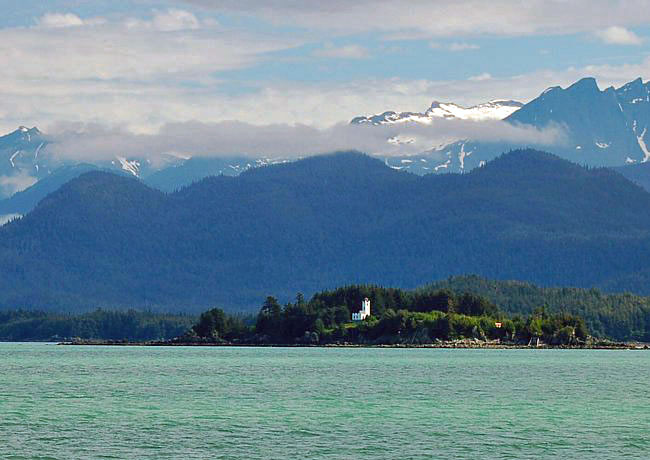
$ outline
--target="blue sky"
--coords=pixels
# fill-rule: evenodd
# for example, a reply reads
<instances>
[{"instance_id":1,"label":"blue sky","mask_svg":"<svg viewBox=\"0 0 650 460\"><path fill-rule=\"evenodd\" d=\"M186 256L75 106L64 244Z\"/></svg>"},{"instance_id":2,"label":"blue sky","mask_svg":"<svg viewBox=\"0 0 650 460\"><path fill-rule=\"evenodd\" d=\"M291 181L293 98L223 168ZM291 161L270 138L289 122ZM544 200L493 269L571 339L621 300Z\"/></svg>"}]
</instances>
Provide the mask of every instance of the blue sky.
<instances>
[{"instance_id":1,"label":"blue sky","mask_svg":"<svg viewBox=\"0 0 650 460\"><path fill-rule=\"evenodd\" d=\"M88 1L77 0L13 1L0 0L0 54L5 58L0 70L0 129L6 132L21 124L52 129L76 123L91 123L122 128L138 133L151 133L168 123L235 120L256 124L304 124L324 128L360 115L390 110L424 111L434 99L470 105L498 98L528 101L549 86L566 85L584 76L595 76L602 88L650 75L650 6L648 0L516 0L346 1L236 0L140 1L136 0Z\"/></svg>"}]
</instances>

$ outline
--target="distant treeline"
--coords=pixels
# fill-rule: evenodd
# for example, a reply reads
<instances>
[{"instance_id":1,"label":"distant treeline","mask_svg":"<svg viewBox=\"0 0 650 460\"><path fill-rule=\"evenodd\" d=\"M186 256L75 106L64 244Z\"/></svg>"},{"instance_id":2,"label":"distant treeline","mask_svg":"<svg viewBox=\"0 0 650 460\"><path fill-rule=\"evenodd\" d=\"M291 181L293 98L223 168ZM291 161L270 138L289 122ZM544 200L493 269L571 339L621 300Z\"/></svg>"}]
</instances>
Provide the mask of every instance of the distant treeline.
<instances>
[{"instance_id":1,"label":"distant treeline","mask_svg":"<svg viewBox=\"0 0 650 460\"><path fill-rule=\"evenodd\" d=\"M203 313L190 332L176 340L180 342L217 342L275 344L310 344L351 343L364 344L427 343L472 338L484 340L500 340L517 343L543 342L554 345L574 345L585 343L589 333L582 318L568 313L552 313L541 307L525 317L518 315L508 316L487 298L469 293L458 295L448 290L423 290L411 291L373 286L348 286L337 290L318 293L308 301L299 293L294 301L281 306L274 297L267 297L259 312L255 324L248 326L240 319L230 316L220 309L216 308ZM371 299L372 309L371 316L360 322L351 322L351 312L359 310L362 300L367 297Z\"/></svg>"},{"instance_id":2,"label":"distant treeline","mask_svg":"<svg viewBox=\"0 0 650 460\"><path fill-rule=\"evenodd\" d=\"M510 338L525 340L537 335L551 341L556 340L562 328L564 336L573 328L577 338L588 333L596 337L622 341L650 341L650 298L627 294L606 294L596 289L554 288L539 287L526 282L489 280L476 276L456 276L413 290L407 290L369 285L354 285L317 293L308 301L300 294L294 301L282 305L273 297L267 298L258 315L229 315L216 308L203 314L199 322L192 315L129 311L98 310L88 313L51 313L17 310L0 312L0 340L59 340L66 338L143 341L169 339L183 335L185 339L241 341L265 343L362 342L450 339L463 337ZM359 324L350 322L352 312L358 311L365 296L371 300L372 318ZM493 325L502 322L501 329Z\"/></svg>"},{"instance_id":3,"label":"distant treeline","mask_svg":"<svg viewBox=\"0 0 650 460\"><path fill-rule=\"evenodd\" d=\"M457 276L423 287L421 291L449 290L456 293L472 293L485 297L497 305L506 313L528 315L541 305L551 312L565 312L583 317L587 326L594 336L624 341L635 341L650 342L650 298L627 293L619 294L609 294L596 289L586 289L563 287L540 287L530 283L518 281L500 281L490 280L477 276Z\"/></svg>"},{"instance_id":4,"label":"distant treeline","mask_svg":"<svg viewBox=\"0 0 650 460\"><path fill-rule=\"evenodd\" d=\"M80 314L52 313L19 310L9 311L0 311L0 341L55 341L74 338L89 339L139 341L165 340L184 334L196 320L195 316L180 314L169 314L133 311L116 311L99 309L92 312Z\"/></svg>"}]
</instances>

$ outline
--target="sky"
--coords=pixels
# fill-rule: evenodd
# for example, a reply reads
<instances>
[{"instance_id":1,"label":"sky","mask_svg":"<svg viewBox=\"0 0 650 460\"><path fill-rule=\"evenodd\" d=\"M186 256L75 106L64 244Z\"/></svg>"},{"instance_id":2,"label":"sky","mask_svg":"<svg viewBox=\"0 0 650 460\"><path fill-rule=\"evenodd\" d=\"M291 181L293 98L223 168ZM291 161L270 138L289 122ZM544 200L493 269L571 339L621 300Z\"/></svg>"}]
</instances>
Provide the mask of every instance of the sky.
<instances>
[{"instance_id":1,"label":"sky","mask_svg":"<svg viewBox=\"0 0 650 460\"><path fill-rule=\"evenodd\" d=\"M197 0L175 1L129 0L0 0L0 131L8 133L20 125L37 126L47 132L81 129L145 136L197 123L197 136L215 127L227 134L230 126L281 126L287 136L293 128L340 135L340 125L354 117L387 111L424 111L435 100L471 105L494 99L531 100L549 86L566 86L584 76L595 76L601 89L650 75L650 0L352 0ZM210 142L220 142L212 132Z\"/></svg>"}]
</instances>

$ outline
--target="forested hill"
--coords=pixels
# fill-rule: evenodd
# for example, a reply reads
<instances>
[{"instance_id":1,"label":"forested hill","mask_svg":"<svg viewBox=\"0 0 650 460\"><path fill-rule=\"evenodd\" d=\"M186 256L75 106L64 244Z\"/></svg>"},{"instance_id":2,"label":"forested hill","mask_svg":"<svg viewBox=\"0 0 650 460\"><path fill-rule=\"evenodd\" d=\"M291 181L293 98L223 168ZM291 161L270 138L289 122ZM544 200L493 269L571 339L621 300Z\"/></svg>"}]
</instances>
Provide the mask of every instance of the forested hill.
<instances>
[{"instance_id":1,"label":"forested hill","mask_svg":"<svg viewBox=\"0 0 650 460\"><path fill-rule=\"evenodd\" d=\"M599 286L611 290L627 289L641 293L650 291L650 194L609 169L588 170L545 153L528 150L508 153L469 174L419 177L391 169L379 161L357 153L342 153L250 170L238 177L211 177L168 196L131 179L102 172L86 173L45 198L27 217L0 228L0 306L7 308L90 309L97 307L140 307L196 311L215 305L233 309L254 308L269 292L287 299L300 290L307 295L324 288L351 283L373 283L409 288L459 273L475 273L492 278L522 279L545 285Z\"/></svg>"},{"instance_id":2,"label":"forested hill","mask_svg":"<svg viewBox=\"0 0 650 460\"><path fill-rule=\"evenodd\" d=\"M650 191L650 163L646 162L645 163L633 164L612 168L631 181L637 184L645 189L645 190Z\"/></svg>"},{"instance_id":3,"label":"forested hill","mask_svg":"<svg viewBox=\"0 0 650 460\"><path fill-rule=\"evenodd\" d=\"M526 282L510 280L506 281L490 280L477 276L455 276L422 287L419 291L426 292L448 290L457 294L468 293L485 297L499 306L505 313L528 315L543 305L550 312L566 312L584 318L591 332L598 336L604 336L621 340L633 340L650 341L650 298L627 293L619 294L608 294L596 289L582 289L566 287L542 287Z\"/></svg>"}]
</instances>

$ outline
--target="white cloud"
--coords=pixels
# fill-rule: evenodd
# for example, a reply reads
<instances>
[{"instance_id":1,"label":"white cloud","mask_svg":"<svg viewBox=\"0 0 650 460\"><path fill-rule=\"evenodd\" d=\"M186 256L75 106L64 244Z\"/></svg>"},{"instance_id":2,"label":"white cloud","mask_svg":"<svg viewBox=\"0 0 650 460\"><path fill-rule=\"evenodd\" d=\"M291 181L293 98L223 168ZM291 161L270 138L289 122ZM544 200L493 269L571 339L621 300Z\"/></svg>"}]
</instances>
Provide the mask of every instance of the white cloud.
<instances>
[{"instance_id":1,"label":"white cloud","mask_svg":"<svg viewBox=\"0 0 650 460\"><path fill-rule=\"evenodd\" d=\"M394 0L328 0L326 5L320 0L302 0L298 2L282 0L219 0L184 0L188 3L203 6L221 12L255 16L274 24L298 26L311 30L319 30L345 34L375 31L422 38L491 35L504 36L546 34L559 34L593 32L608 27L613 23L628 27L650 23L650 11L646 0L491 0L488 6L484 0L412 0L407 2Z\"/></svg>"},{"instance_id":2,"label":"white cloud","mask_svg":"<svg viewBox=\"0 0 650 460\"><path fill-rule=\"evenodd\" d=\"M167 12L155 14L152 22L157 29L163 31L195 30L200 28L200 23L195 15L187 11L176 9L169 9Z\"/></svg>"},{"instance_id":3,"label":"white cloud","mask_svg":"<svg viewBox=\"0 0 650 460\"><path fill-rule=\"evenodd\" d=\"M635 33L623 27L617 26L612 26L600 31L596 32L596 35L604 42L608 44L625 45L640 45L643 43L643 39L635 34Z\"/></svg>"},{"instance_id":4,"label":"white cloud","mask_svg":"<svg viewBox=\"0 0 650 460\"><path fill-rule=\"evenodd\" d=\"M293 124L297 123L325 127L363 115L383 112L387 110L423 112L433 100L445 100L468 106L494 99L513 99L525 102L537 96L547 87L557 85L567 86L585 76L595 76L602 88L611 85L619 86L639 76L650 75L650 57L638 63L618 66L605 65L559 70L544 70L507 77L480 75L459 80L371 79L311 83L289 82L254 82L246 92L230 92L216 79L199 85L186 87L166 80L123 81L119 79L105 81L99 80L16 79L13 75L2 74L8 69L0 68L0 131L8 132L20 125L37 125L46 131L55 120L121 124L136 132L154 132L164 123L197 120L208 122L238 120L254 124L283 123Z\"/></svg>"},{"instance_id":5,"label":"white cloud","mask_svg":"<svg viewBox=\"0 0 650 460\"><path fill-rule=\"evenodd\" d=\"M450 52L451 51L461 51L472 50L476 50L480 48L478 45L469 43L452 43L449 47Z\"/></svg>"},{"instance_id":6,"label":"white cloud","mask_svg":"<svg viewBox=\"0 0 650 460\"><path fill-rule=\"evenodd\" d=\"M349 59L360 59L367 58L369 54L367 49L358 45L346 45L341 47L325 46L324 48L316 50L313 54L319 57Z\"/></svg>"},{"instance_id":7,"label":"white cloud","mask_svg":"<svg viewBox=\"0 0 650 460\"><path fill-rule=\"evenodd\" d=\"M265 59L265 53L289 48L303 42L290 38L260 37L250 33L216 28L208 30L196 30L198 19L179 10L171 10L164 13L157 13L151 19L140 24L149 26L137 27L131 22L115 22L99 24L96 20L89 22L80 19L82 23L73 27L56 27L10 28L0 29L0 55L11 64L0 68L0 80L10 81L10 85L18 85L22 81L43 81L47 85L67 84L73 86L79 85L80 80L98 81L119 80L118 84L141 82L145 79L200 79L218 71L238 69L252 65ZM174 34L165 33L160 30L179 32Z\"/></svg>"},{"instance_id":8,"label":"white cloud","mask_svg":"<svg viewBox=\"0 0 650 460\"><path fill-rule=\"evenodd\" d=\"M153 16L150 20L143 20L132 18L128 20L126 24L130 28L146 28L164 32L173 32L187 30L196 30L200 28L201 24L198 18L192 13L184 10L176 9L168 9L167 11L161 12L155 12Z\"/></svg>"},{"instance_id":9,"label":"white cloud","mask_svg":"<svg viewBox=\"0 0 650 460\"><path fill-rule=\"evenodd\" d=\"M23 172L15 175L9 176L0 176L0 196L10 196L17 192L24 190L32 185L37 182L37 179L28 175L27 173Z\"/></svg>"},{"instance_id":10,"label":"white cloud","mask_svg":"<svg viewBox=\"0 0 650 460\"><path fill-rule=\"evenodd\" d=\"M472 76L468 78L468 80L473 81L484 81L492 79L492 77L490 73L485 72L478 75Z\"/></svg>"},{"instance_id":11,"label":"white cloud","mask_svg":"<svg viewBox=\"0 0 650 460\"><path fill-rule=\"evenodd\" d=\"M436 42L429 42L429 47L433 49L445 49L454 52L470 50L476 50L480 48L477 44L465 43L456 42L448 44L443 44Z\"/></svg>"},{"instance_id":12,"label":"white cloud","mask_svg":"<svg viewBox=\"0 0 650 460\"><path fill-rule=\"evenodd\" d=\"M233 121L214 123L189 122L167 124L154 134L134 134L123 128L108 127L104 125L72 124L58 124L49 135L51 142L47 149L56 156L81 160L107 160L119 155L130 157L148 157L154 160L157 155L168 153L204 156L260 155L285 158L354 149L369 153L388 155L418 153L444 142L461 138L470 138L481 141L518 142L525 141L527 145L555 145L564 141L565 132L556 126L541 130L524 126L516 126L500 121L479 122L441 119L438 123L429 126L419 125L387 125L375 126L340 123L328 128L317 128L301 124L293 125L284 124L258 125ZM391 144L386 141L398 135L414 139L412 143L399 145Z\"/></svg>"},{"instance_id":13,"label":"white cloud","mask_svg":"<svg viewBox=\"0 0 650 460\"><path fill-rule=\"evenodd\" d=\"M288 49L306 43L293 37L281 37L225 28L205 19L197 25L198 18L179 10L156 12L138 24L111 15L110 21L99 18L82 18L70 13L45 16L33 27L0 28L0 54L10 65L0 66L0 130L7 130L14 124L46 125L56 120L105 121L128 124L135 129L153 129L168 121L202 118L212 120L232 111L219 105L236 101L224 94L220 80L213 76L218 72L247 68L270 58L269 53ZM77 25L68 27L53 27L57 25Z\"/></svg>"},{"instance_id":14,"label":"white cloud","mask_svg":"<svg viewBox=\"0 0 650 460\"><path fill-rule=\"evenodd\" d=\"M10 65L0 67L0 131L9 131L22 124L44 128L58 120L123 124L132 131L152 133L164 124L192 120L211 122L238 120L254 124L283 123L326 127L358 116L390 110L421 112L434 99L452 101L462 105L471 105L499 98L529 101L550 85L567 85L584 76L595 76L602 85L619 85L640 76L650 75L650 57L635 64L616 66L591 66L550 71L539 71L507 77L495 77L486 73L444 80L389 78L363 78L347 81L320 81L313 83L282 81L265 81L262 72L255 81L246 81L246 88L219 79L213 75L221 71L247 68L271 58L269 53L305 44L310 40L290 36L256 35L219 26L208 27L205 20L196 17L199 24L176 13L177 22L169 18L156 22L156 15L168 15L171 10L154 13L137 26L128 27L122 19L103 21L82 18L83 24L75 27L54 28L42 27L0 29L0 53ZM296 14L301 18L312 4L307 1L296 6ZM352 48L343 53L350 57L363 55L365 50ZM332 11L353 7L333 0ZM331 46L320 51L340 52L340 48ZM172 33L160 31L160 27L171 29L183 28Z\"/></svg>"},{"instance_id":15,"label":"white cloud","mask_svg":"<svg viewBox=\"0 0 650 460\"><path fill-rule=\"evenodd\" d=\"M70 13L61 14L59 13L49 13L40 18L38 22L40 26L45 27L59 28L68 27L74 27L83 25L84 21L78 16L74 14Z\"/></svg>"}]
</instances>

